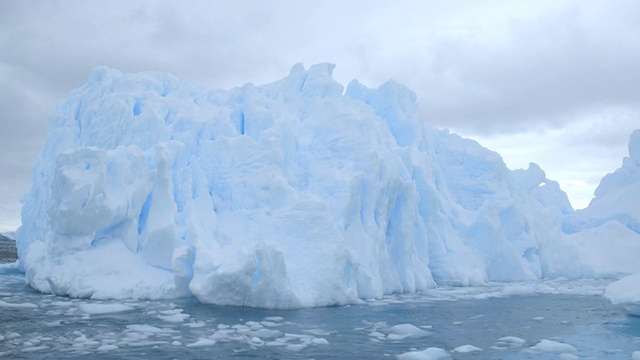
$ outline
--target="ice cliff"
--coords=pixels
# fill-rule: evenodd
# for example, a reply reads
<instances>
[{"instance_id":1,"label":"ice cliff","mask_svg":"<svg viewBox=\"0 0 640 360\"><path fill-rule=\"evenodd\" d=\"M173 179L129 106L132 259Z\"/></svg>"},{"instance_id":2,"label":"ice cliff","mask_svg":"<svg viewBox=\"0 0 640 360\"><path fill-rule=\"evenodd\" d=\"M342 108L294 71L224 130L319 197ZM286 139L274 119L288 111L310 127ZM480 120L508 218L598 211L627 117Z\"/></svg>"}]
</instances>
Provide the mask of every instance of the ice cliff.
<instances>
[{"instance_id":1,"label":"ice cliff","mask_svg":"<svg viewBox=\"0 0 640 360\"><path fill-rule=\"evenodd\" d=\"M625 167L638 167L638 135L632 143L633 153L620 171L604 179L590 210L575 214L561 188L534 163L526 170L509 171L498 154L451 133L427 127L420 118L414 93L392 80L372 90L353 80L346 89L331 78L333 65L323 64L306 69L297 64L283 80L261 86L247 85L227 91L207 90L161 73L125 74L105 67L94 71L85 85L71 93L50 119L50 132L34 169L32 186L23 199L22 227L16 233L21 266L29 284L38 290L62 295L99 298L151 298L193 296L206 303L273 308L288 308L344 304L397 292L412 292L440 285L467 285L493 281L509 281L556 277L602 276L640 270L638 262L626 263L626 256L640 254L636 203L607 204L608 194L630 185ZM621 243L614 237L601 242L602 233L628 236ZM600 250L617 247L623 251L603 258Z\"/></svg>"},{"instance_id":2,"label":"ice cliff","mask_svg":"<svg viewBox=\"0 0 640 360\"><path fill-rule=\"evenodd\" d=\"M618 170L604 177L595 192L595 197L587 209L572 214L565 223L565 227L571 230L578 228L585 228L590 229L582 233L593 232L600 236L599 240L608 246L602 249L605 259L620 246L630 247L640 241L640 198L640 130L635 130L631 136L628 149L630 155L623 160L623 164ZM632 315L640 316L640 271L608 286L604 295L615 304L623 304ZM633 250L628 252L625 260L635 264L638 260L631 258L639 254ZM602 231L612 226L618 228L613 231Z\"/></svg>"}]
</instances>

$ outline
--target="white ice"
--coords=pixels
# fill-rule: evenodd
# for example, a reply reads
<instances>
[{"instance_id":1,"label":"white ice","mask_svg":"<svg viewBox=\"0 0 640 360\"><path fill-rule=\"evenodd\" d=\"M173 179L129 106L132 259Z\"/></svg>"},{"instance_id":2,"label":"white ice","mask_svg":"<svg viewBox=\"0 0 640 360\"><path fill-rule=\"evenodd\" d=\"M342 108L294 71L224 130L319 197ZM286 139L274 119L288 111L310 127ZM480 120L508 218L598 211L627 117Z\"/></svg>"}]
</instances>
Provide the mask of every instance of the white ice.
<instances>
[{"instance_id":1,"label":"white ice","mask_svg":"<svg viewBox=\"0 0 640 360\"><path fill-rule=\"evenodd\" d=\"M31 303L14 303L6 302L2 300L0 300L0 308L4 307L5 308L35 308L39 307L35 304Z\"/></svg>"},{"instance_id":2,"label":"white ice","mask_svg":"<svg viewBox=\"0 0 640 360\"><path fill-rule=\"evenodd\" d=\"M78 306L83 313L92 314L103 314L124 312L133 310L134 308L130 306L123 304L114 303L108 304L101 304L83 303Z\"/></svg>"},{"instance_id":3,"label":"white ice","mask_svg":"<svg viewBox=\"0 0 640 360\"><path fill-rule=\"evenodd\" d=\"M404 353L397 356L397 360L442 360L451 358L450 354L445 350L440 348L434 347L430 347L426 349L421 351L413 351Z\"/></svg>"},{"instance_id":4,"label":"white ice","mask_svg":"<svg viewBox=\"0 0 640 360\"><path fill-rule=\"evenodd\" d=\"M526 342L526 340L518 337L512 336L506 336L499 339L498 340L498 344L501 345L505 345L509 347L514 347L523 346Z\"/></svg>"},{"instance_id":5,"label":"white ice","mask_svg":"<svg viewBox=\"0 0 640 360\"><path fill-rule=\"evenodd\" d=\"M419 328L414 325L406 323L393 326L388 329L387 339L392 340L399 340L407 338L413 338L411 339L420 338L426 336L431 333Z\"/></svg>"},{"instance_id":6,"label":"white ice","mask_svg":"<svg viewBox=\"0 0 640 360\"><path fill-rule=\"evenodd\" d=\"M20 255L19 264L31 286L43 292L96 299L167 298L194 296L204 303L271 308L291 308L356 303L361 299L382 298L385 294L422 291L439 286L480 285L490 281L509 282L562 277L573 278L613 276L640 271L639 206L632 195L639 193L640 131L633 134L623 167L604 178L589 209L574 212L564 192L535 163L523 170L508 170L500 156L475 142L424 124L413 92L392 80L373 90L353 80L346 89L332 78L333 65L321 64L307 69L297 64L283 80L260 86L249 84L228 91L209 90L161 73L126 74L106 67L94 70L86 84L72 92L50 119L50 131L33 171L33 181L22 206L22 226L15 234Z\"/></svg>"},{"instance_id":7,"label":"white ice","mask_svg":"<svg viewBox=\"0 0 640 360\"><path fill-rule=\"evenodd\" d=\"M187 344L187 347L207 347L212 346L216 344L216 341L211 339L205 339L200 339L193 343L189 344Z\"/></svg>"},{"instance_id":8,"label":"white ice","mask_svg":"<svg viewBox=\"0 0 640 360\"><path fill-rule=\"evenodd\" d=\"M577 349L573 346L569 344L564 343L546 339L542 339L535 345L529 348L530 351L537 352L549 352L570 353L576 353Z\"/></svg>"},{"instance_id":9,"label":"white ice","mask_svg":"<svg viewBox=\"0 0 640 360\"><path fill-rule=\"evenodd\" d=\"M605 291L604 296L614 304L618 305L622 305L633 315L640 316L640 273L628 276L609 285Z\"/></svg>"},{"instance_id":10,"label":"white ice","mask_svg":"<svg viewBox=\"0 0 640 360\"><path fill-rule=\"evenodd\" d=\"M482 351L482 349L473 345L467 344L465 345L459 346L453 349L452 352L463 353L467 353L478 352Z\"/></svg>"}]
</instances>

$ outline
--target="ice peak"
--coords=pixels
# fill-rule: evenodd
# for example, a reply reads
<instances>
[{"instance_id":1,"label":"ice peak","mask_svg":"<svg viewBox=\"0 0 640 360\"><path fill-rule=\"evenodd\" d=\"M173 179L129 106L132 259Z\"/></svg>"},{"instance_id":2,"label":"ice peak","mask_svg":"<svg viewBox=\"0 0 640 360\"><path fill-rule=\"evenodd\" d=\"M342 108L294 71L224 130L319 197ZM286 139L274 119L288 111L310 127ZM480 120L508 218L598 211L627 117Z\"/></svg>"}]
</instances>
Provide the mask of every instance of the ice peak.
<instances>
[{"instance_id":1,"label":"ice peak","mask_svg":"<svg viewBox=\"0 0 640 360\"><path fill-rule=\"evenodd\" d=\"M332 75L335 64L324 63L313 65L307 70L301 62L292 67L288 77L277 83L283 83L292 88L293 91L301 90L301 94L308 97L330 98L342 96L343 92L343 86L334 80Z\"/></svg>"},{"instance_id":2,"label":"ice peak","mask_svg":"<svg viewBox=\"0 0 640 360\"><path fill-rule=\"evenodd\" d=\"M632 133L630 137L629 143L628 145L629 157L635 164L635 165L640 167L640 129L635 129Z\"/></svg>"},{"instance_id":3,"label":"ice peak","mask_svg":"<svg viewBox=\"0 0 640 360\"><path fill-rule=\"evenodd\" d=\"M290 72L290 76L291 75L301 74L304 73L306 69L305 68L303 63L297 63L291 68Z\"/></svg>"},{"instance_id":4,"label":"ice peak","mask_svg":"<svg viewBox=\"0 0 640 360\"><path fill-rule=\"evenodd\" d=\"M99 83L101 82L110 76L117 75L122 75L124 74L120 71L107 66L101 66L94 68L91 72L89 76L89 82L95 82Z\"/></svg>"},{"instance_id":5,"label":"ice peak","mask_svg":"<svg viewBox=\"0 0 640 360\"><path fill-rule=\"evenodd\" d=\"M313 74L317 76L326 76L332 78L333 71L335 67L335 64L329 63L321 63L319 64L315 64L311 66L308 70L309 74Z\"/></svg>"}]
</instances>

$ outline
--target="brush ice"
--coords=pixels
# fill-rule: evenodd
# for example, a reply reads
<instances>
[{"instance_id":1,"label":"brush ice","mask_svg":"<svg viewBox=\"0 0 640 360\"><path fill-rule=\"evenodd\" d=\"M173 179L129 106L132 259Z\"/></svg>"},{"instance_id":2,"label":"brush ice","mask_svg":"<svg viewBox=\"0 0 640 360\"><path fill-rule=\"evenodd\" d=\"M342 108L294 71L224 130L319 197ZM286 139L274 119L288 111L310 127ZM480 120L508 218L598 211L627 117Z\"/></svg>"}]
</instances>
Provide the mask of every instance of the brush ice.
<instances>
[{"instance_id":1,"label":"brush ice","mask_svg":"<svg viewBox=\"0 0 640 360\"><path fill-rule=\"evenodd\" d=\"M22 226L16 233L20 268L25 271L28 283L37 290L76 297L107 298L166 298L192 295L207 303L272 308L290 308L353 303L391 293L419 291L439 285L470 285L493 281L515 281L554 277L581 277L640 270L635 258L640 254L640 242L633 221L601 211L568 219L574 213L563 191L534 163L525 170L508 171L499 155L470 140L426 126L421 120L414 93L392 80L373 90L353 80L346 89L331 78L333 65L323 64L306 69L297 64L283 80L261 86L247 85L227 91L203 89L162 73L125 74L105 67L94 71L85 85L71 93L50 119L50 132L34 169L32 186L23 199ZM628 183L613 179L600 190L602 198ZM613 232L626 238L605 244L598 239ZM604 247L625 250L603 258L599 256ZM600 227L598 217L616 220L618 225ZM637 140L630 161L637 165ZM636 220L631 208L620 207Z\"/></svg>"}]
</instances>

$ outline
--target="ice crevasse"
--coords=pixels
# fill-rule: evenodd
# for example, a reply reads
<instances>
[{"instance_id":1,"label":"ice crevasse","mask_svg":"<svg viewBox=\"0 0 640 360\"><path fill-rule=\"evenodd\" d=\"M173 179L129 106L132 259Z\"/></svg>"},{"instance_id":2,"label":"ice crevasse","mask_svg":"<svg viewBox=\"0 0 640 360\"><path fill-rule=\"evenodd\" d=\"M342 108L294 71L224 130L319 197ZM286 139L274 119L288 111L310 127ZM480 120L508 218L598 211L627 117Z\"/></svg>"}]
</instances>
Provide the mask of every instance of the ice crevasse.
<instances>
[{"instance_id":1,"label":"ice crevasse","mask_svg":"<svg viewBox=\"0 0 640 360\"><path fill-rule=\"evenodd\" d=\"M353 80L346 89L332 78L333 64L319 64L306 69L297 64L283 80L260 86L249 84L227 91L206 89L161 73L126 74L110 68L95 69L85 85L73 91L50 119L50 131L34 169L32 186L23 198L22 227L16 232L20 266L31 286L40 291L77 297L106 298L163 298L194 296L204 303L272 308L290 308L344 304L392 293L417 291L440 285L469 285L492 281L512 281L556 277L602 276L640 271L640 265L625 258L640 254L638 228L621 217L593 220L603 214L577 216L561 189L535 163L525 170L508 170L500 156L473 141L424 125L413 92L392 80L373 90ZM613 246L624 250L602 259L600 249ZM618 236L608 244L598 241L599 231Z\"/></svg>"}]
</instances>

